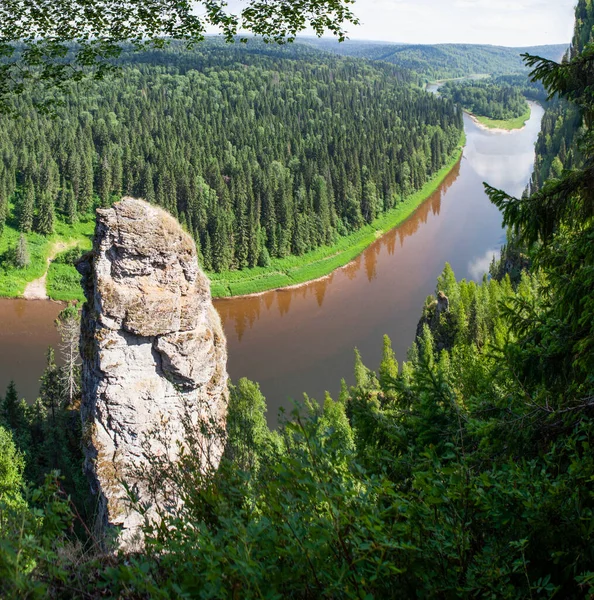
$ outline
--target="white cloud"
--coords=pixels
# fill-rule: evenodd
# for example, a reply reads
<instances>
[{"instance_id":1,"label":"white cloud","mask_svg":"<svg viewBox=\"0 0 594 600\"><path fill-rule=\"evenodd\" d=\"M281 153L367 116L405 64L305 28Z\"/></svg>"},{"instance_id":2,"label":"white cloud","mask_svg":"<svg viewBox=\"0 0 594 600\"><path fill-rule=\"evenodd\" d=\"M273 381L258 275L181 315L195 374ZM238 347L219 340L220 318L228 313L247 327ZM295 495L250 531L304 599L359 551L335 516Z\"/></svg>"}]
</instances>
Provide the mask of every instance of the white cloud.
<instances>
[{"instance_id":1,"label":"white cloud","mask_svg":"<svg viewBox=\"0 0 594 600\"><path fill-rule=\"evenodd\" d=\"M485 254L479 257L475 257L474 260L470 261L468 265L468 271L471 277L475 281L479 281L482 279L483 275L489 272L489 268L494 258L498 259L500 254L500 250L487 250Z\"/></svg>"},{"instance_id":2,"label":"white cloud","mask_svg":"<svg viewBox=\"0 0 594 600\"><path fill-rule=\"evenodd\" d=\"M350 39L363 39L413 43L478 43L513 46L524 46L555 43L569 43L573 28L575 0L355 0L354 11L363 23L358 27L351 27L349 33Z\"/></svg>"}]
</instances>

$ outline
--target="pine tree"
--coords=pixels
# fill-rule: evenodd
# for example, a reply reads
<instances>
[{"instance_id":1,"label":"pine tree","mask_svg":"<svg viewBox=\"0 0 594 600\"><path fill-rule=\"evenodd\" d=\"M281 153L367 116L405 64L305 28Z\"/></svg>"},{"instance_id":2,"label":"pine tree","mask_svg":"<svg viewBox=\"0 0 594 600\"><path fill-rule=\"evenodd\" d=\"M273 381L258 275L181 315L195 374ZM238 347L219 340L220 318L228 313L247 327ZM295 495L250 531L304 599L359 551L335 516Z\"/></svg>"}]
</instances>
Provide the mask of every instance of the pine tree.
<instances>
[{"instance_id":1,"label":"pine tree","mask_svg":"<svg viewBox=\"0 0 594 600\"><path fill-rule=\"evenodd\" d=\"M17 268L23 269L29 266L30 262L30 258L27 245L27 241L24 234L21 232L15 255L15 261Z\"/></svg>"},{"instance_id":2,"label":"pine tree","mask_svg":"<svg viewBox=\"0 0 594 600\"><path fill-rule=\"evenodd\" d=\"M35 230L42 235L50 235L54 232L55 212L54 200L49 193L45 192L41 194L35 226Z\"/></svg>"},{"instance_id":3,"label":"pine tree","mask_svg":"<svg viewBox=\"0 0 594 600\"><path fill-rule=\"evenodd\" d=\"M64 211L66 215L66 219L69 224L75 224L78 220L77 207L75 194L73 188L68 185L65 191L64 206Z\"/></svg>"},{"instance_id":4,"label":"pine tree","mask_svg":"<svg viewBox=\"0 0 594 600\"><path fill-rule=\"evenodd\" d=\"M35 200L35 188L30 176L25 183L21 203L20 205L18 218L19 224L19 230L23 233L27 233L31 231L33 227Z\"/></svg>"}]
</instances>

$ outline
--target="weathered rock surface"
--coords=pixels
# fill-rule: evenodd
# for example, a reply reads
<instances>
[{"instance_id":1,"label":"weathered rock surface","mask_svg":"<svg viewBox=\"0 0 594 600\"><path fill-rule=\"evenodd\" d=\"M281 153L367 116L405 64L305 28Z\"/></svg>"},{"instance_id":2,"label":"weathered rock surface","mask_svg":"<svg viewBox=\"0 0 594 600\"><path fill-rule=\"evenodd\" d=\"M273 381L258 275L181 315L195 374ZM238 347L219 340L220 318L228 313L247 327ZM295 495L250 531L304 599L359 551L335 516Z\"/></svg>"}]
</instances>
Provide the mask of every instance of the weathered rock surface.
<instances>
[{"instance_id":1,"label":"weathered rock surface","mask_svg":"<svg viewBox=\"0 0 594 600\"><path fill-rule=\"evenodd\" d=\"M142 518L129 508L122 480L135 489L142 500L152 502L148 516L155 515L157 500L149 494L146 481L138 477L138 469L149 465L148 456L176 458L179 445L187 441L188 425L196 427L201 423L224 425L227 401L226 344L219 317L212 304L208 280L198 267L194 242L173 218L162 210L141 200L125 198L111 208L98 210L93 250L79 262L78 269L82 273L87 301L83 309L81 328L81 352L83 360L83 439L85 446L85 468L94 493L99 495L99 523L101 527L116 525L123 528L119 538L125 546L138 536ZM205 439L202 467L217 466L223 449L220 438ZM159 430L167 443L153 434Z\"/></svg>"},{"instance_id":2,"label":"weathered rock surface","mask_svg":"<svg viewBox=\"0 0 594 600\"><path fill-rule=\"evenodd\" d=\"M441 314L449 311L449 299L443 291L439 291L437 295L437 304L436 313L438 317Z\"/></svg>"}]
</instances>

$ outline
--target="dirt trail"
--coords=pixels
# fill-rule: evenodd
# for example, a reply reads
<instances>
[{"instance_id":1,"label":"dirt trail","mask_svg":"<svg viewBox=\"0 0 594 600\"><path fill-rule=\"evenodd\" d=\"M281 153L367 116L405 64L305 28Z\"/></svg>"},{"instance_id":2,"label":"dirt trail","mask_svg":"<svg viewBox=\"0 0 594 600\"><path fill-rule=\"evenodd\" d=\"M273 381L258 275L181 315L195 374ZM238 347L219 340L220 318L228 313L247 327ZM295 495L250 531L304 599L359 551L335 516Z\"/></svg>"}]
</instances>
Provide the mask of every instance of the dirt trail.
<instances>
[{"instance_id":1,"label":"dirt trail","mask_svg":"<svg viewBox=\"0 0 594 600\"><path fill-rule=\"evenodd\" d=\"M66 242L60 241L53 244L47 259L47 267L42 277L32 281L27 284L22 297L26 299L35 300L44 300L48 299L46 287L47 272L50 264L57 254L73 247L77 245L77 241Z\"/></svg>"}]
</instances>

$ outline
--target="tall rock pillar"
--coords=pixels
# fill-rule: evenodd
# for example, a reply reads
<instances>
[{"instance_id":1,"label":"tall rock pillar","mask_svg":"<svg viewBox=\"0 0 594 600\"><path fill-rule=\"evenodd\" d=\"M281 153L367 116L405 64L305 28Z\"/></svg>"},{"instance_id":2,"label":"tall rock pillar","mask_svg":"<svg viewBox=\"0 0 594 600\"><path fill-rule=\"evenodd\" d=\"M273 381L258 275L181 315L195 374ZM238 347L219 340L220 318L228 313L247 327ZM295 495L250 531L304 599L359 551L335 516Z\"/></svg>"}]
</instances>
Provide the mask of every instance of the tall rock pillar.
<instances>
[{"instance_id":1,"label":"tall rock pillar","mask_svg":"<svg viewBox=\"0 0 594 600\"><path fill-rule=\"evenodd\" d=\"M147 482L137 475L138 470L151 464L150 456L174 460L190 434L200 436L200 426L224 426L227 405L226 342L218 314L212 304L208 279L199 268L194 242L173 217L162 210L139 199L125 198L110 208L98 210L93 250L79 262L87 301L83 309L81 326L83 443L85 448L85 470L99 501L98 523L101 527L120 526L120 543L130 545L139 535L143 518L129 507L123 481L149 504L148 516L155 516L158 500L147 488ZM223 438L206 436L200 457L202 469L217 468L223 449Z\"/></svg>"}]
</instances>

